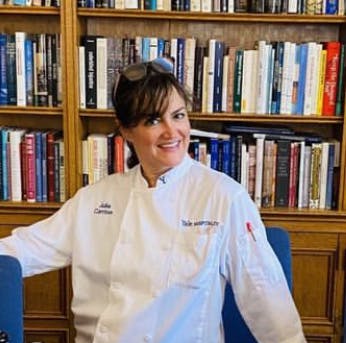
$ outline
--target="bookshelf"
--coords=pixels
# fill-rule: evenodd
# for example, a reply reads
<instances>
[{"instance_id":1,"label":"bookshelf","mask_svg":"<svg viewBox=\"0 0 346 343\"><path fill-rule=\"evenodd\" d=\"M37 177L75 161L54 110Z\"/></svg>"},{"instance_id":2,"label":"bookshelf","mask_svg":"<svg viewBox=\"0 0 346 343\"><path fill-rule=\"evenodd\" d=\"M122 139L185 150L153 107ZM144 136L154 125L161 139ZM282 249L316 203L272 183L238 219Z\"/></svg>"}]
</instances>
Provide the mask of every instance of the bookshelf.
<instances>
[{"instance_id":1,"label":"bookshelf","mask_svg":"<svg viewBox=\"0 0 346 343\"><path fill-rule=\"evenodd\" d=\"M296 42L338 40L345 42L346 17L333 15L299 15L239 13L235 14L103 9L77 8L77 1L64 1L60 8L0 6L0 32L61 33L63 102L61 107L34 107L0 106L0 124L43 129L47 127L64 131L66 189L67 197L72 196L82 185L81 141L90 133L108 133L116 128L112 110L79 109L79 93L78 48L82 35L97 35L123 37L128 36L193 37L205 44L212 38L220 39L229 44L250 49L257 40L288 40ZM277 125L284 124L294 129L321 133L325 136L339 139L341 143L341 161L338 202L337 209L325 211L291 208L262 208L261 213L266 225L286 227L291 233L293 257L293 294L303 321L304 329L309 343L340 343L342 336L344 305L346 234L346 177L345 173L346 153L346 125L343 117L328 117L219 113L211 114L194 112L189 115L195 128L219 130L223 123L240 122L244 124ZM31 278L25 280L25 332L26 342L66 343L73 342L73 328L72 317L69 311L69 302L71 297L69 271L65 270ZM29 224L50 215L60 207L60 203L17 203L0 201L0 237L5 236L16 226Z\"/></svg>"}]
</instances>

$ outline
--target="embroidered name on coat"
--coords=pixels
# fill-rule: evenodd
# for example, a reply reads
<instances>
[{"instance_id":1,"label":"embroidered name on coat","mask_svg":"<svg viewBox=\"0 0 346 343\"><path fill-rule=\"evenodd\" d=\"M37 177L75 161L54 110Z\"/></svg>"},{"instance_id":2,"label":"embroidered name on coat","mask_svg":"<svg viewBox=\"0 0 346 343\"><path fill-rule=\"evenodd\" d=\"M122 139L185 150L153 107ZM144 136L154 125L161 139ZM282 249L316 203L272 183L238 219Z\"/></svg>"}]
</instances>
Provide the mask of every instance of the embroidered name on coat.
<instances>
[{"instance_id":1,"label":"embroidered name on coat","mask_svg":"<svg viewBox=\"0 0 346 343\"><path fill-rule=\"evenodd\" d=\"M110 204L106 202L101 202L99 206L94 209L94 214L104 214L109 215L113 214L113 211Z\"/></svg>"}]
</instances>

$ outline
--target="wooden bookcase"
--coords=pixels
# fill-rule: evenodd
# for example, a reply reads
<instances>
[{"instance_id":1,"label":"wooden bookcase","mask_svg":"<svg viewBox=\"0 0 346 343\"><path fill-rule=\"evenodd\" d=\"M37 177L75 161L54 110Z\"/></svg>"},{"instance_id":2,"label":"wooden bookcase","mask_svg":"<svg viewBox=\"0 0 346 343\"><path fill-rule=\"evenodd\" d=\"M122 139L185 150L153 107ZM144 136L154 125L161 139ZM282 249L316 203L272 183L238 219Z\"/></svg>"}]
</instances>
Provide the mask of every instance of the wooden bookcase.
<instances>
[{"instance_id":1,"label":"wooden bookcase","mask_svg":"<svg viewBox=\"0 0 346 343\"><path fill-rule=\"evenodd\" d=\"M293 42L338 40L346 42L346 16L332 16L231 14L141 11L137 10L77 9L77 1L63 1L61 9L28 7L0 6L0 31L12 33L16 31L61 33L63 77L63 104L61 108L15 107L0 107L0 125L11 125L28 127L61 129L64 133L66 164L66 191L68 196L72 196L82 184L81 151L81 141L90 132L108 132L115 128L114 116L111 110L80 110L78 88L78 47L81 35L90 34L109 36L160 36L165 38L180 37L195 37L205 44L209 38L221 39L228 44L252 48L256 40L289 40ZM346 125L343 117L335 117L243 115L236 115L231 113L213 114L190 113L193 126L204 128L216 128L224 122L261 123L268 125L285 124L298 130L317 132L326 136L339 138L341 145L341 161L338 209L331 211L284 209L263 209L261 212L266 225L286 227L291 233L293 257L293 294L302 319L308 343L340 343L343 335L346 237L346 179L345 175L346 151ZM73 323L69 308L71 295L69 269L30 278L25 281L25 342L65 343L73 341ZM0 207L0 237L8 235L11 229L20 225L26 225L46 217L58 209L60 204L51 203L37 204L1 202Z\"/></svg>"}]
</instances>

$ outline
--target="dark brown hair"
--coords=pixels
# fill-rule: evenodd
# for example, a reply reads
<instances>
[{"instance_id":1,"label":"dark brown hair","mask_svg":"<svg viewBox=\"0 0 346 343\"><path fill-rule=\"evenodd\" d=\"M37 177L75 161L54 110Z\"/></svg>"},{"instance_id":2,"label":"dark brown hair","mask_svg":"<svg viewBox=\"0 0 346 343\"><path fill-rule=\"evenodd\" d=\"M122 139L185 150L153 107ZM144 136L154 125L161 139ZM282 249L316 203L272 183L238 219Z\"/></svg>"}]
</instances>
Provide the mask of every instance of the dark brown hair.
<instances>
[{"instance_id":1,"label":"dark brown hair","mask_svg":"<svg viewBox=\"0 0 346 343\"><path fill-rule=\"evenodd\" d=\"M173 74L169 73L161 73L154 70L148 64L146 75L139 80L133 81L128 80L123 74L120 74L118 81L114 86L112 99L116 116L119 122L119 125L125 128L129 128L137 126L141 120L151 117L161 117L165 112L168 106L171 93L174 88L187 104L191 102L190 96L183 86L180 84ZM127 162L127 164L130 168L139 163L137 156L132 145L128 144L131 150L131 154Z\"/></svg>"}]
</instances>

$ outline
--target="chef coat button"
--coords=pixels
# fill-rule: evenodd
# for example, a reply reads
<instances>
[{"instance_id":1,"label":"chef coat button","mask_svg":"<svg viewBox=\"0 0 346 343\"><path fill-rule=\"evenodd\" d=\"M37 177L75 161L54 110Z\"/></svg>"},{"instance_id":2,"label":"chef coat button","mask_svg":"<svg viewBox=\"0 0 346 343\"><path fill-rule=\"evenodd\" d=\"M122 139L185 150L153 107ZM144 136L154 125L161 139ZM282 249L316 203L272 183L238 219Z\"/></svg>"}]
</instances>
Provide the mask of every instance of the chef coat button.
<instances>
[{"instance_id":1,"label":"chef coat button","mask_svg":"<svg viewBox=\"0 0 346 343\"><path fill-rule=\"evenodd\" d=\"M148 334L144 336L144 341L147 342L151 342L152 340L152 336Z\"/></svg>"}]
</instances>

